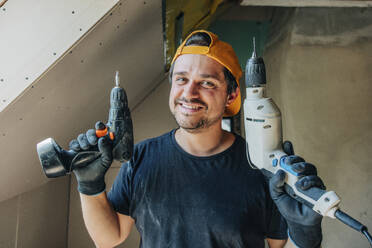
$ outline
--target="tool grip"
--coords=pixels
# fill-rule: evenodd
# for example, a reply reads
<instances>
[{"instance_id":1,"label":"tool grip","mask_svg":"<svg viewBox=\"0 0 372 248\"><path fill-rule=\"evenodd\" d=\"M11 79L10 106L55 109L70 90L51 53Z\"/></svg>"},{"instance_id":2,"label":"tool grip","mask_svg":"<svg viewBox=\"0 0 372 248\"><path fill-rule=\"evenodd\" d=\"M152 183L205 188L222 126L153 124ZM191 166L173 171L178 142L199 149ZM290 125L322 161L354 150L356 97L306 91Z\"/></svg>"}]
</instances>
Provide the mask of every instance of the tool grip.
<instances>
[{"instance_id":1,"label":"tool grip","mask_svg":"<svg viewBox=\"0 0 372 248\"><path fill-rule=\"evenodd\" d=\"M284 187L286 192L293 198L311 208L315 207L314 206L314 202L318 201L322 195L323 195L327 192L326 191L319 188L314 187L309 189L305 191L303 191L298 188L297 189L297 194L296 192L290 185L286 183ZM313 200L314 201L311 201L305 200L309 198Z\"/></svg>"},{"instance_id":2,"label":"tool grip","mask_svg":"<svg viewBox=\"0 0 372 248\"><path fill-rule=\"evenodd\" d=\"M70 150L67 152L69 153L71 157L71 161L70 166L71 166L70 171L71 171L76 168L79 168L87 166L87 165L95 160L101 156L101 152L93 150L77 152ZM64 156L68 156L66 152Z\"/></svg>"},{"instance_id":3,"label":"tool grip","mask_svg":"<svg viewBox=\"0 0 372 248\"><path fill-rule=\"evenodd\" d=\"M54 178L65 175L69 173L75 168L79 167L83 167L87 165L93 161L101 156L101 154L98 150L98 147L95 147L88 151L77 152L73 150L65 150L60 147L52 138L49 138L37 144L37 150L39 157L40 162L42 166L44 172L48 178Z\"/></svg>"},{"instance_id":4,"label":"tool grip","mask_svg":"<svg viewBox=\"0 0 372 248\"><path fill-rule=\"evenodd\" d=\"M298 187L296 187L296 183L291 183L292 180L287 180L285 185L285 189L288 194L293 198L311 208L316 212L321 215L330 217L335 218L334 214L338 207L340 200L336 193L332 191L328 191L321 189L317 187L313 187L306 190L302 190ZM289 178L292 177L289 173ZM298 178L297 181L298 183Z\"/></svg>"},{"instance_id":5,"label":"tool grip","mask_svg":"<svg viewBox=\"0 0 372 248\"><path fill-rule=\"evenodd\" d=\"M300 173L293 170L290 164L286 164L285 156L280 158L280 169L286 172L285 190L291 197L304 204L311 208L318 213L324 216L328 216L332 218L335 218L334 214L338 207L340 200L336 193L332 191L328 191L321 189L317 187L312 187L306 190L302 190L298 185L298 180L305 176Z\"/></svg>"}]
</instances>

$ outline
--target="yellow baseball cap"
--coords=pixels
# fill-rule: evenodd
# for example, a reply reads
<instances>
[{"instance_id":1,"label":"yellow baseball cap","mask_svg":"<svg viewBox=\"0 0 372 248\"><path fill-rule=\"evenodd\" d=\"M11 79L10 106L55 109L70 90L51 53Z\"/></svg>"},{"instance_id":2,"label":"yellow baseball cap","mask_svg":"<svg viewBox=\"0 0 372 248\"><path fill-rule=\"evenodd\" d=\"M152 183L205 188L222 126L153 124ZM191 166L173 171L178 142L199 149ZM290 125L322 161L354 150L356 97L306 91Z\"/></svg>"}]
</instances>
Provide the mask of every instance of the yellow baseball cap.
<instances>
[{"instance_id":1,"label":"yellow baseball cap","mask_svg":"<svg viewBox=\"0 0 372 248\"><path fill-rule=\"evenodd\" d=\"M218 39L218 36L208 31L204 30L196 30L188 35L186 39L183 42L178 48L174 56L171 65L180 56L184 54L200 54L205 55L213 59L225 67L231 72L240 88L239 80L242 75L242 71L237 57L231 45ZM210 36L211 42L209 46L185 46L188 39L195 33L205 33ZM225 109L224 117L234 116L239 112L241 105L241 95L239 90L239 96Z\"/></svg>"}]
</instances>

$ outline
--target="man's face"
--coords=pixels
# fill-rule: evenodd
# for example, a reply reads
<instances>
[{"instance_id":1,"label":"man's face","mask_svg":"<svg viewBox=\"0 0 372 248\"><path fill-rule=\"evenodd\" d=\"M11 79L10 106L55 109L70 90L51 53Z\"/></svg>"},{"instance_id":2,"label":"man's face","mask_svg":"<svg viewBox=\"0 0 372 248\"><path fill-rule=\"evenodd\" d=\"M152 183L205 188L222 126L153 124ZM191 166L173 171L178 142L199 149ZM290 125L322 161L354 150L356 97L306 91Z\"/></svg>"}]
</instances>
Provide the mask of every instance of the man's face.
<instances>
[{"instance_id":1,"label":"man's face","mask_svg":"<svg viewBox=\"0 0 372 248\"><path fill-rule=\"evenodd\" d=\"M184 54L177 58L174 65L169 102L170 109L180 127L189 131L197 132L214 125L219 125L225 110L226 105L228 101L227 86L223 70L223 66L214 60L204 55L192 54Z\"/></svg>"}]
</instances>

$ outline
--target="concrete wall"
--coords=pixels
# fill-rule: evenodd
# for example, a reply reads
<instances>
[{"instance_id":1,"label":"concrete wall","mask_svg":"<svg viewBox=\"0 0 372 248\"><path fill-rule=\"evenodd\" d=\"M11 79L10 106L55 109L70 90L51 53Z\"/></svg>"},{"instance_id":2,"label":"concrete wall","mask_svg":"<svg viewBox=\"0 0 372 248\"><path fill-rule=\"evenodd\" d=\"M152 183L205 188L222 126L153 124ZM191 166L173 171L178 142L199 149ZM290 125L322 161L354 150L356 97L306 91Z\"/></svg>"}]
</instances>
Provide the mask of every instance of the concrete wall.
<instances>
[{"instance_id":1,"label":"concrete wall","mask_svg":"<svg viewBox=\"0 0 372 248\"><path fill-rule=\"evenodd\" d=\"M268 86L268 93L280 107L283 117L284 138L293 141L296 153L317 166L319 173L329 190L334 190L342 199L341 208L355 218L372 228L372 168L371 164L372 156L372 69L372 42L372 9L312 8L301 8L297 9L278 9L273 19L271 34L264 56L267 68ZM328 218L323 221L324 238L323 247L369 247L366 239L360 234L337 221Z\"/></svg>"},{"instance_id":2,"label":"concrete wall","mask_svg":"<svg viewBox=\"0 0 372 248\"><path fill-rule=\"evenodd\" d=\"M169 131L177 126L169 110L168 101L170 85L166 77L151 93L145 100L132 111L132 116L134 128L134 133L135 143L143 140L147 138L155 137ZM77 185L74 177L72 181L71 192L68 244L68 248L91 248L94 244L90 238L83 221L79 195L76 189ZM127 248L139 248L139 234L134 226L132 232L126 241L118 247ZM115 162L110 169L106 176L107 189L110 188L118 172L121 165Z\"/></svg>"},{"instance_id":3,"label":"concrete wall","mask_svg":"<svg viewBox=\"0 0 372 248\"><path fill-rule=\"evenodd\" d=\"M68 204L69 198L69 186L70 182L69 177L64 177L48 182L41 187L5 201L1 202L0 207L0 248L12 248L16 247L29 248L42 247L65 248L67 244Z\"/></svg>"}]
</instances>

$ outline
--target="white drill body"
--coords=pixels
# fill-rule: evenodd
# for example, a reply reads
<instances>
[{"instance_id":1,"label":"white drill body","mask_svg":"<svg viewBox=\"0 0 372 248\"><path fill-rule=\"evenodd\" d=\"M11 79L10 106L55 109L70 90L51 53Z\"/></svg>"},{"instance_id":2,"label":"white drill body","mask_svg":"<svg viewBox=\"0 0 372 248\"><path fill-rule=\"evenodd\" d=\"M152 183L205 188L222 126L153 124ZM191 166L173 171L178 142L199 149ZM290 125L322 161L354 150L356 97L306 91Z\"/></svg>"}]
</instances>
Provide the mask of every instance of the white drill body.
<instances>
[{"instance_id":1,"label":"white drill body","mask_svg":"<svg viewBox=\"0 0 372 248\"><path fill-rule=\"evenodd\" d=\"M324 216L328 216L334 218L334 212L338 209L338 205L340 201L339 197L332 191L325 192L316 200L298 191L295 186L300 177L296 176L294 172L280 160L288 155L283 151L282 146L283 142L282 137L282 129L281 114L279 109L271 98L265 97L265 85L257 87L246 87L246 98L244 102L244 118L247 147L247 158L252 167L265 170L275 174L280 169L284 170L287 174L286 183L292 188L296 195L312 205L313 205L313 210Z\"/></svg>"}]
</instances>

